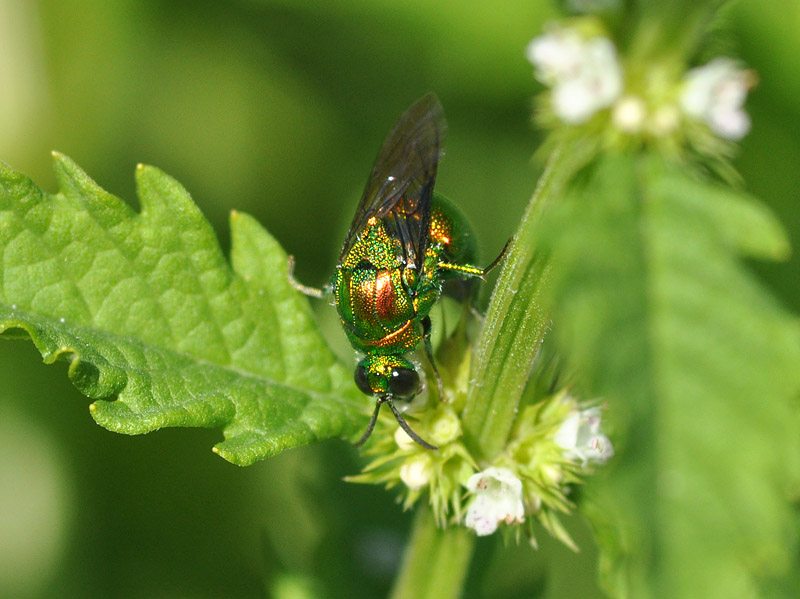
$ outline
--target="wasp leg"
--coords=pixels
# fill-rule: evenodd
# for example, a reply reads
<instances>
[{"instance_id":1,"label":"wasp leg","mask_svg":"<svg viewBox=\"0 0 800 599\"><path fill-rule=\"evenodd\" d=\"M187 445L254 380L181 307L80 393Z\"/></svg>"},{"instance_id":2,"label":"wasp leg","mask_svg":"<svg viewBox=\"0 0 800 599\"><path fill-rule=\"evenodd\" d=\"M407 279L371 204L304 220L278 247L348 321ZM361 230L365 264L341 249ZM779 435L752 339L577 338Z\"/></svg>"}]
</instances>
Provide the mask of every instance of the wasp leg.
<instances>
[{"instance_id":1,"label":"wasp leg","mask_svg":"<svg viewBox=\"0 0 800 599\"><path fill-rule=\"evenodd\" d=\"M287 273L289 282L293 288L307 296L314 297L321 300L331 293L328 287L321 289L304 285L295 280L294 273L295 261L294 256L290 255L287 260Z\"/></svg>"},{"instance_id":2,"label":"wasp leg","mask_svg":"<svg viewBox=\"0 0 800 599\"><path fill-rule=\"evenodd\" d=\"M436 267L456 272L465 277L473 277L482 278L496 267L501 261L505 255L513 239L512 236L506 243L498 256L486 267L482 268L468 264L457 264L445 262L439 262Z\"/></svg>"},{"instance_id":3,"label":"wasp leg","mask_svg":"<svg viewBox=\"0 0 800 599\"><path fill-rule=\"evenodd\" d=\"M445 262L440 262L436 265L439 268L456 272L465 277L473 277L482 278L487 271L479 267L468 265L456 264Z\"/></svg>"},{"instance_id":4,"label":"wasp leg","mask_svg":"<svg viewBox=\"0 0 800 599\"><path fill-rule=\"evenodd\" d=\"M436 378L439 396L439 399L446 402L447 400L444 393L442 380L434 359L431 341L431 328L432 326L430 317L427 316L422 319L421 323L423 328L423 337L425 352Z\"/></svg>"},{"instance_id":5,"label":"wasp leg","mask_svg":"<svg viewBox=\"0 0 800 599\"><path fill-rule=\"evenodd\" d=\"M486 275L499 265L507 252L513 239L512 236L506 243L496 258L486 267L482 268L467 264L465 265L446 263L439 263L437 267L459 273L464 277L461 281L470 281L476 278L483 280ZM476 296L475 293L470 294L466 293L466 303L470 313L480 321L484 320L483 315L476 309L472 303ZM454 294L450 294L457 299L460 299ZM447 293L447 289L443 292Z\"/></svg>"}]
</instances>

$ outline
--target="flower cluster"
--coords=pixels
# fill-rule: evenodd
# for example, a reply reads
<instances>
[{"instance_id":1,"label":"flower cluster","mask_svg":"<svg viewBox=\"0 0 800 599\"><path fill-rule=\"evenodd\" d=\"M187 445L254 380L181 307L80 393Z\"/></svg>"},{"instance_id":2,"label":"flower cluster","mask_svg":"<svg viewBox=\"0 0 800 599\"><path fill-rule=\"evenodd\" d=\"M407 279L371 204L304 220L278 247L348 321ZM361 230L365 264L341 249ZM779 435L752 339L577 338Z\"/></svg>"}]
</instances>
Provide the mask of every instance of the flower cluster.
<instances>
[{"instance_id":1,"label":"flower cluster","mask_svg":"<svg viewBox=\"0 0 800 599\"><path fill-rule=\"evenodd\" d=\"M518 418L506 449L490 467L475 475L468 482L468 489L473 495L467 508L466 524L480 535L492 533L501 523L511 524L520 523L527 517L531 517L526 533L535 545L532 522L537 520L546 530L569 546L574 548L574 544L559 522L558 514L570 513L572 506L568 499L571 485L581 482L581 477L591 471L592 466L603 464L614 455L613 446L601 429L601 408L597 406L583 407L567 391L562 391L523 409Z\"/></svg>"},{"instance_id":2,"label":"flower cluster","mask_svg":"<svg viewBox=\"0 0 800 599\"><path fill-rule=\"evenodd\" d=\"M750 129L750 120L743 107L749 90L755 83L755 76L731 59L719 58L690 71L677 80L664 84L664 73L670 71L651 64L637 70L633 64L624 69L615 47L595 21L579 23L570 27L554 25L544 34L531 40L526 50L526 57L533 64L535 77L549 88L548 111L564 124L575 125L586 123L599 113L607 115L618 132L629 135L643 134L656 138L675 135L683 122L690 128L700 123L715 135L728 140L740 140ZM638 76L626 80L626 71L636 71Z\"/></svg>"},{"instance_id":3,"label":"flower cluster","mask_svg":"<svg viewBox=\"0 0 800 599\"><path fill-rule=\"evenodd\" d=\"M464 445L458 412L460 408L459 402L440 403L434 408L414 414L413 428L424 438L439 448L433 452L415 443L388 414L379 418L373 438L364 453L374 458L359 475L348 477L351 482L385 484L387 488L399 487L402 491L403 506L407 509L414 505L418 499L427 493L433 514L441 527L463 519L462 495L469 478L477 471L477 465Z\"/></svg>"},{"instance_id":4,"label":"flower cluster","mask_svg":"<svg viewBox=\"0 0 800 599\"><path fill-rule=\"evenodd\" d=\"M381 418L367 452L375 457L362 474L349 478L355 482L379 483L401 489L404 507L410 507L425 494L439 525L464 524L480 536L492 534L499 528L520 532L520 524L534 543L533 523L538 522L552 534L571 546L575 546L558 521L558 514L569 513L572 507L567 498L570 486L579 482L592 466L602 464L613 455L612 445L601 429L601 408L583 407L564 391L525 408L518 418L506 449L489 464L479 464L470 454L463 441L459 418L465 392L451 392L451 401L417 414L413 427L424 437L440 448L434 452L415 444L391 417Z\"/></svg>"}]
</instances>

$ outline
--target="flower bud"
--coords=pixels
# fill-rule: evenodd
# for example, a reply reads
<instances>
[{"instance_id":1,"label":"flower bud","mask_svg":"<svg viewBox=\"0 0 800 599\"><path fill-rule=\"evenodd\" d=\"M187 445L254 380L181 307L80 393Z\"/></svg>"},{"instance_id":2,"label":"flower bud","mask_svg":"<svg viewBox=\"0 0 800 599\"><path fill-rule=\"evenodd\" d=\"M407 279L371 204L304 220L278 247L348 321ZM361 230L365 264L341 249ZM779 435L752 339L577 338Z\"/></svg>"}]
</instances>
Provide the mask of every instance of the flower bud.
<instances>
[{"instance_id":1,"label":"flower bud","mask_svg":"<svg viewBox=\"0 0 800 599\"><path fill-rule=\"evenodd\" d=\"M399 476L405 485L412 491L420 490L430 482L432 471L431 462L428 456L424 454L413 459L406 461L400 468Z\"/></svg>"}]
</instances>

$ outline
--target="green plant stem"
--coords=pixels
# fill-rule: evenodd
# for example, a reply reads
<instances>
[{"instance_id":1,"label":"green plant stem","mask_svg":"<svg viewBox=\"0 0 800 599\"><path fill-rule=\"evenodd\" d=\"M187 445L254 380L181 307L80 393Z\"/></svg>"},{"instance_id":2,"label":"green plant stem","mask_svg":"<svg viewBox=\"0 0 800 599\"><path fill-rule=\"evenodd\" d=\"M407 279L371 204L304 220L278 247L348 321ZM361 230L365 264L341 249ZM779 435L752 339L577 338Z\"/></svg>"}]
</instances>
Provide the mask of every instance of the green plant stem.
<instances>
[{"instance_id":1,"label":"green plant stem","mask_svg":"<svg viewBox=\"0 0 800 599\"><path fill-rule=\"evenodd\" d=\"M663 61L665 57L669 57L670 61L683 68L697 47L697 42L709 28L710 23L727 0L672 0L668 2L657 0L639 0L638 23L632 29L632 38L628 44L626 52L629 63L645 65Z\"/></svg>"},{"instance_id":2,"label":"green plant stem","mask_svg":"<svg viewBox=\"0 0 800 599\"><path fill-rule=\"evenodd\" d=\"M432 512L427 506L421 505L417 511L411 538L404 555L400 571L391 595L391 599L454 599L460 596L473 550L475 538L471 532L461 527L437 528Z\"/></svg>"},{"instance_id":3,"label":"green plant stem","mask_svg":"<svg viewBox=\"0 0 800 599\"><path fill-rule=\"evenodd\" d=\"M547 205L561 194L567 180L595 154L592 145L573 142L556 149L552 154L515 236L492 296L481 336L477 343L471 377L472 383L463 414L462 424L469 449L479 460L490 461L504 448L537 352L549 325L549 315L544 311L542 297L548 283L549 270L547 257L536 251L535 237L537 224Z\"/></svg>"}]
</instances>

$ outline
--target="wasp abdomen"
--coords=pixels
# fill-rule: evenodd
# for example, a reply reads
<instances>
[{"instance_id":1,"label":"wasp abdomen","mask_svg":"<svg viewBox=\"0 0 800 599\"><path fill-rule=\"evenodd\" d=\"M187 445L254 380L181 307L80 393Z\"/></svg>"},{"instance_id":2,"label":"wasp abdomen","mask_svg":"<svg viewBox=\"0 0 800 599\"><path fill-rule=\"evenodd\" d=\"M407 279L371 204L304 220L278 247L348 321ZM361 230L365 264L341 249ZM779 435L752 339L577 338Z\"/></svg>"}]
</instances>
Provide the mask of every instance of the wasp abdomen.
<instances>
[{"instance_id":1,"label":"wasp abdomen","mask_svg":"<svg viewBox=\"0 0 800 599\"><path fill-rule=\"evenodd\" d=\"M409 351L414 348L421 338L421 332L415 322L416 314L412 299L404 285L402 268L386 269L378 269L360 264L352 269L341 269L338 274L335 288L340 315L351 342L363 348L391 347L401 351Z\"/></svg>"}]
</instances>

